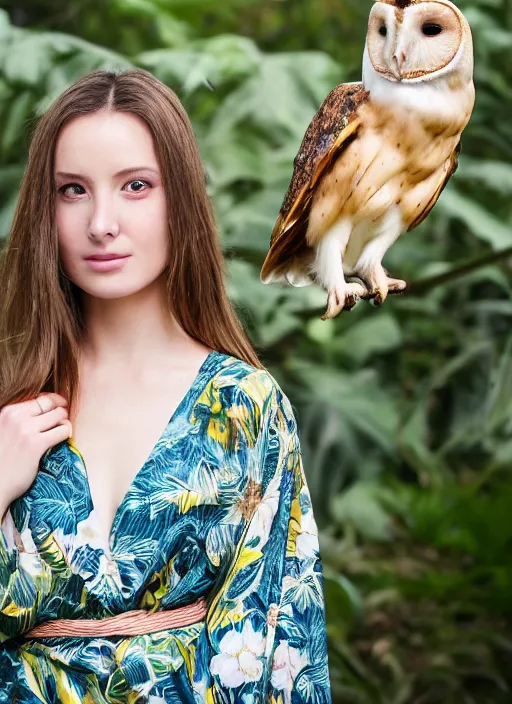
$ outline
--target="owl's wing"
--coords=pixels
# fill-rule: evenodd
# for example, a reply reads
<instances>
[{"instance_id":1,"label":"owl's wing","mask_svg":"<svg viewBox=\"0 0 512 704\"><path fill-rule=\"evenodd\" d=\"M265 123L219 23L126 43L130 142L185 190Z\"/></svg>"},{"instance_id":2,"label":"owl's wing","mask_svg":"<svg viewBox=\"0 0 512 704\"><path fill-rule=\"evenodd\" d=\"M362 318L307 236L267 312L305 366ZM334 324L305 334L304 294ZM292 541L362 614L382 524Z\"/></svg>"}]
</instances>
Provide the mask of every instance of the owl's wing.
<instances>
[{"instance_id":1,"label":"owl's wing","mask_svg":"<svg viewBox=\"0 0 512 704\"><path fill-rule=\"evenodd\" d=\"M335 159L350 143L355 137L361 123L358 113L358 108L369 99L369 94L360 83L340 84L330 92L318 110L307 129L298 153L294 160L293 174L280 211L272 232L269 250L261 270L260 279L264 283L278 280L280 267L294 258L302 258L309 248L305 239L311 202L316 184Z\"/></svg>"},{"instance_id":2,"label":"owl's wing","mask_svg":"<svg viewBox=\"0 0 512 704\"><path fill-rule=\"evenodd\" d=\"M451 177L457 169L458 165L458 159L461 149L461 143L459 141L455 149L445 164L445 172L439 182L438 186L430 199L426 204L423 210L408 227L406 231L410 231L414 229L425 220L435 205L441 194Z\"/></svg>"}]
</instances>

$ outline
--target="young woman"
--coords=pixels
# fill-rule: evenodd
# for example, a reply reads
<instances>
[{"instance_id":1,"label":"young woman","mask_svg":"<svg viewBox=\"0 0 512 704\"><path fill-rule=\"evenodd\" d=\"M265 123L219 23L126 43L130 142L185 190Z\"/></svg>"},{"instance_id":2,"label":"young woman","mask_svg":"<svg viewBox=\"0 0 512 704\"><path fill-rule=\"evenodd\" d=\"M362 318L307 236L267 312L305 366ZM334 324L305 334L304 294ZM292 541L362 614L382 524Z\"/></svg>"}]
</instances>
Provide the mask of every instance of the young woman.
<instances>
[{"instance_id":1,"label":"young woman","mask_svg":"<svg viewBox=\"0 0 512 704\"><path fill-rule=\"evenodd\" d=\"M256 356L226 296L222 254L207 193L200 157L188 117L174 93L144 70L120 73L99 71L82 78L60 96L39 122L33 138L12 231L2 257L0 319L0 702L61 704L204 702L209 704L330 703L322 572L316 526L304 474L296 422L289 400Z\"/></svg>"}]
</instances>

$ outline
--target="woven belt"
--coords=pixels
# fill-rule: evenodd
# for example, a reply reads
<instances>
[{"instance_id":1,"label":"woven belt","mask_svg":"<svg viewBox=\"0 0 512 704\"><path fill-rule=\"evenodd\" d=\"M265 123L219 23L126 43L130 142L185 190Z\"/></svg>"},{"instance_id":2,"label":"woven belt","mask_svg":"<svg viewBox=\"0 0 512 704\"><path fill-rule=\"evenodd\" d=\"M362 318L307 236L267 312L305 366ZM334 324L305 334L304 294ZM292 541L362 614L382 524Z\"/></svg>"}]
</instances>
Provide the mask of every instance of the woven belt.
<instances>
[{"instance_id":1,"label":"woven belt","mask_svg":"<svg viewBox=\"0 0 512 704\"><path fill-rule=\"evenodd\" d=\"M129 611L101 619L54 619L41 624L24 633L18 635L22 638L74 637L95 636L134 636L147 634L158 631L187 626L203 620L207 612L206 601L204 597L192 604L170 610L163 610L151 613L143 609Z\"/></svg>"}]
</instances>

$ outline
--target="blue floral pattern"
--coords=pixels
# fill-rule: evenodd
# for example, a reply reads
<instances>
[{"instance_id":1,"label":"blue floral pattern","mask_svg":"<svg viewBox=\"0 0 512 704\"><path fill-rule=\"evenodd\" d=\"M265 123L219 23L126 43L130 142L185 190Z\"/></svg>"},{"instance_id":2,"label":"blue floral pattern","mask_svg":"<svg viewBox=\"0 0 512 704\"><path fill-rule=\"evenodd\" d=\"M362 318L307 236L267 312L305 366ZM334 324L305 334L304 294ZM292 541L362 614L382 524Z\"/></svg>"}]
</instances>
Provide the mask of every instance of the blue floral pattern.
<instances>
[{"instance_id":1,"label":"blue floral pattern","mask_svg":"<svg viewBox=\"0 0 512 704\"><path fill-rule=\"evenodd\" d=\"M9 507L0 532L0 702L27 704L162 704L186 702L192 704L329 704L331 700L328 670L323 579L316 526L303 468L296 422L290 402L270 373L214 349L203 362L196 378L119 505L108 541L99 535L83 458L71 439L52 447L43 455L35 483ZM206 619L188 626L134 637L19 638L22 633L52 618L97 619L134 609L161 610L188 604L205 596L208 607Z\"/></svg>"}]
</instances>

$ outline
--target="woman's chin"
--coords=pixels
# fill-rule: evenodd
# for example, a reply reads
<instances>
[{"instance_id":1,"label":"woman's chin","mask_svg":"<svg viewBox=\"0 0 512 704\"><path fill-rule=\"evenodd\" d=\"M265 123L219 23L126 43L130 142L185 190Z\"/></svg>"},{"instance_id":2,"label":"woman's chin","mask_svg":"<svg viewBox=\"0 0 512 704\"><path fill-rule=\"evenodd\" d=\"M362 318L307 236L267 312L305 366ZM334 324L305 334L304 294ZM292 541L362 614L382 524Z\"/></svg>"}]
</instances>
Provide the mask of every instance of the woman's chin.
<instances>
[{"instance_id":1,"label":"woman's chin","mask_svg":"<svg viewBox=\"0 0 512 704\"><path fill-rule=\"evenodd\" d=\"M130 282L118 280L117 281L111 280L109 281L105 280L100 282L82 281L77 280L73 283L82 290L83 294L96 298L107 299L113 300L114 299L125 298L136 294L148 286L145 282L141 284L136 284L132 281Z\"/></svg>"}]
</instances>

